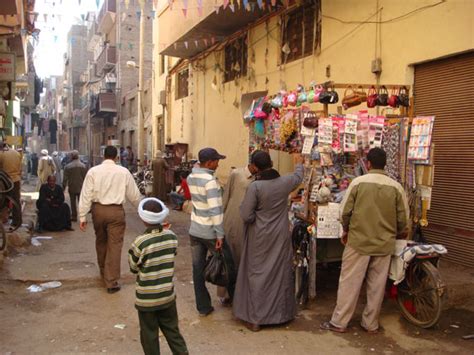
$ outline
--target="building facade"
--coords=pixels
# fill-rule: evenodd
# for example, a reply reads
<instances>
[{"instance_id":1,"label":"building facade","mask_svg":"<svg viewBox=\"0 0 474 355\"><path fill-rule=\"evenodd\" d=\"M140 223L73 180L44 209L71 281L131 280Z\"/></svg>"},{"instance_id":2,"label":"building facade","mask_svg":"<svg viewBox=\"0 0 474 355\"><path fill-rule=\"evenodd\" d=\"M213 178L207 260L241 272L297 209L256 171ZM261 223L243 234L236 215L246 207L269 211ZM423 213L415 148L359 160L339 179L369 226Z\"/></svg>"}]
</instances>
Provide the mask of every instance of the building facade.
<instances>
[{"instance_id":1,"label":"building facade","mask_svg":"<svg viewBox=\"0 0 474 355\"><path fill-rule=\"evenodd\" d=\"M434 136L436 173L429 227L425 230L429 240L447 245L451 259L474 267L474 224L473 200L462 198L464 187L453 187L446 178L453 170L453 152L465 168L457 170L458 177L467 182L474 169L470 137L474 134L474 112L472 106L466 106L466 97L461 95L455 100L445 100L440 98L457 96L455 92L469 92L473 82L474 42L472 27L474 20L474 2L459 0L435 3L424 0L397 2L389 0L370 1L316 0L302 2L291 1L260 9L256 2L250 2L247 10L240 6L215 9L214 4L204 1L202 10L188 9L184 18L180 4L175 3L172 9L166 4L162 4L155 20L155 53L173 58L167 60L167 71L154 82L154 99L153 118L165 117L164 126L154 139L163 134L166 142L188 143L191 151L195 156L201 147L212 146L229 157L220 164L219 173L224 181L232 166L244 166L248 160L248 131L243 122L242 95L261 91L273 95L282 90L295 90L298 84L308 87L311 82L322 83L328 81L341 84L405 85L411 88L414 114L437 115ZM284 172L292 168L289 156L283 153L272 152L276 167ZM166 92L165 105L155 104L161 91ZM160 72L161 60L154 60L155 74ZM331 104L330 113L340 112L343 108ZM451 209L447 219L443 217L445 205ZM451 146L455 140L461 140L455 149ZM458 111L457 124L451 117ZM321 104L315 104L314 110L322 109ZM343 97L344 89L339 89L339 97ZM431 75L440 80L430 82ZM357 107L344 112L358 111ZM460 130L469 133L459 135Z\"/></svg>"}]
</instances>

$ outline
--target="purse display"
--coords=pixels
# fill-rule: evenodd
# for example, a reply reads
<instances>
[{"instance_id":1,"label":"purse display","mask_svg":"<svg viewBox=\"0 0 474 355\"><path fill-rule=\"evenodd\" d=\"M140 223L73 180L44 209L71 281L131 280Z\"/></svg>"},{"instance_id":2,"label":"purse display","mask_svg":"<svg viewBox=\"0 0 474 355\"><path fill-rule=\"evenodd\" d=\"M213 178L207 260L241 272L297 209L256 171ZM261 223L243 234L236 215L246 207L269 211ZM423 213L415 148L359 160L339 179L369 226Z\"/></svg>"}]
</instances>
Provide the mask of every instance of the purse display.
<instances>
[{"instance_id":1,"label":"purse display","mask_svg":"<svg viewBox=\"0 0 474 355\"><path fill-rule=\"evenodd\" d=\"M333 87L328 87L328 89L327 90L320 93L319 98L319 102L323 104L334 104L338 102L339 100L338 94L334 89Z\"/></svg>"},{"instance_id":2,"label":"purse display","mask_svg":"<svg viewBox=\"0 0 474 355\"><path fill-rule=\"evenodd\" d=\"M399 105L405 107L409 107L410 105L410 103L408 91L406 87L404 86L399 89L398 99Z\"/></svg>"},{"instance_id":3,"label":"purse display","mask_svg":"<svg viewBox=\"0 0 474 355\"><path fill-rule=\"evenodd\" d=\"M399 105L399 96L398 89L394 87L388 100L388 105L393 108L397 108Z\"/></svg>"},{"instance_id":4,"label":"purse display","mask_svg":"<svg viewBox=\"0 0 474 355\"><path fill-rule=\"evenodd\" d=\"M367 100L367 94L363 87L359 85L355 91L355 93L357 93L359 95L361 102L366 102Z\"/></svg>"},{"instance_id":5,"label":"purse display","mask_svg":"<svg viewBox=\"0 0 474 355\"><path fill-rule=\"evenodd\" d=\"M376 102L377 107L378 106L387 106L388 104L388 97L389 99L388 91L384 85L381 85L378 90L378 94Z\"/></svg>"},{"instance_id":6,"label":"purse display","mask_svg":"<svg viewBox=\"0 0 474 355\"><path fill-rule=\"evenodd\" d=\"M372 108L376 106L377 104L378 94L375 88L375 86L373 86L369 89L367 97L367 106L368 108Z\"/></svg>"},{"instance_id":7,"label":"purse display","mask_svg":"<svg viewBox=\"0 0 474 355\"><path fill-rule=\"evenodd\" d=\"M303 126L310 129L314 129L318 127L318 118L315 112L313 111L307 111L303 113Z\"/></svg>"},{"instance_id":8,"label":"purse display","mask_svg":"<svg viewBox=\"0 0 474 355\"><path fill-rule=\"evenodd\" d=\"M344 96L342 100L342 106L346 109L359 105L363 102L362 101L359 95L356 91L353 90L352 86L348 86L344 92Z\"/></svg>"}]
</instances>

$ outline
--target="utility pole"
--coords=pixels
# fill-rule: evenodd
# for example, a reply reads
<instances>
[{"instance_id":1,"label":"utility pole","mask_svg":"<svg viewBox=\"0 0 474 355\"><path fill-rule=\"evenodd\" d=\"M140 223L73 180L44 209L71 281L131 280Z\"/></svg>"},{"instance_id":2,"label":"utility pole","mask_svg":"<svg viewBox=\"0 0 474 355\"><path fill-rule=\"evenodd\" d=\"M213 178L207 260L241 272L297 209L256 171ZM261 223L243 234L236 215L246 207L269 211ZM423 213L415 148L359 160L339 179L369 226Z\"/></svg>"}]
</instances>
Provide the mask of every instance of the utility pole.
<instances>
[{"instance_id":1,"label":"utility pole","mask_svg":"<svg viewBox=\"0 0 474 355\"><path fill-rule=\"evenodd\" d=\"M137 144L138 142L137 162L139 170L143 167L144 159L144 127L143 106L142 102L143 98L143 90L144 82L143 84L144 70L144 45L145 21L146 17L144 13L145 7L145 1L140 1L140 6L141 10L140 21L139 44L139 63L138 68L139 72L138 93L138 101L137 99L138 106L137 117L138 135Z\"/></svg>"}]
</instances>

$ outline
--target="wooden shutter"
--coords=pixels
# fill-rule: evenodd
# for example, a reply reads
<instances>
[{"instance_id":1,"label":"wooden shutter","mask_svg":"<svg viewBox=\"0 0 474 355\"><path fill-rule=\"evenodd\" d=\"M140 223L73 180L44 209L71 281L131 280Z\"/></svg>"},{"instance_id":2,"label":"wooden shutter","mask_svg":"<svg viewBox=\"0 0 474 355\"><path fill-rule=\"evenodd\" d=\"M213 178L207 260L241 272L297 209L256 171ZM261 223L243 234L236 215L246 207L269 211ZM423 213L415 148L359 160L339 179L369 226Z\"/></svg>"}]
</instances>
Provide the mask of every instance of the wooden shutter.
<instances>
[{"instance_id":1,"label":"wooden shutter","mask_svg":"<svg viewBox=\"0 0 474 355\"><path fill-rule=\"evenodd\" d=\"M432 198L431 208L428 214L429 225L425 230L425 235L430 242L443 244L449 249L446 259L470 267L474 267L474 53L471 52L422 64L415 66L415 82L414 89L415 111L416 115L436 115L432 140L435 144L434 166L435 177Z\"/></svg>"}]
</instances>

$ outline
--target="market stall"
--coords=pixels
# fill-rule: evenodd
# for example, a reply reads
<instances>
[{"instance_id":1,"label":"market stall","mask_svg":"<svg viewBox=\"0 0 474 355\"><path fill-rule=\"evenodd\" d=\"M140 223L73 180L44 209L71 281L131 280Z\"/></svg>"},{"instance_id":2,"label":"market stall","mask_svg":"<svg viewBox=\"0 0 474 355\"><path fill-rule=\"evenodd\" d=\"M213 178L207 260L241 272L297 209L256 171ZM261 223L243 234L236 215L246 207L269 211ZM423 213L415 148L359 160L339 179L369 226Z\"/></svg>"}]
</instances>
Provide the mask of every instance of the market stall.
<instances>
[{"instance_id":1,"label":"market stall","mask_svg":"<svg viewBox=\"0 0 474 355\"><path fill-rule=\"evenodd\" d=\"M381 147L387 152L386 173L404 186L409 199L412 219L423 226L427 223L426 214L429 204L433 182L433 148L431 141L434 117L410 117L409 87L401 85L391 85L379 86L363 84L337 84L329 82L320 85L311 85L310 89L299 86L296 90L258 98L254 100L244 115L244 122L249 126L249 154L257 149L285 151L291 153L302 153L305 158L305 173L302 185L291 199L291 222L300 235L307 233L309 242L294 247L308 248L299 251L295 261L296 268L305 268L309 285L309 298L316 296L316 262L340 261L343 248L339 240L342 230L339 220L340 204L351 181L356 177L367 173L366 153L372 148ZM329 114L329 105L338 104L337 114ZM337 89L343 89L344 93L340 99ZM373 107L382 114L371 114ZM298 241L304 241L304 235Z\"/></svg>"}]
</instances>

